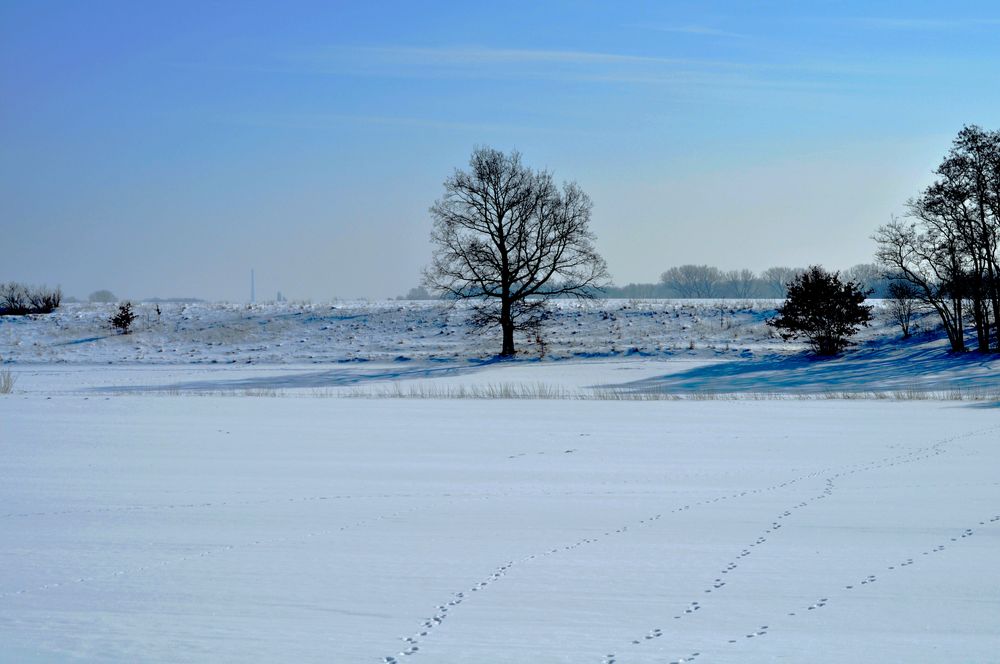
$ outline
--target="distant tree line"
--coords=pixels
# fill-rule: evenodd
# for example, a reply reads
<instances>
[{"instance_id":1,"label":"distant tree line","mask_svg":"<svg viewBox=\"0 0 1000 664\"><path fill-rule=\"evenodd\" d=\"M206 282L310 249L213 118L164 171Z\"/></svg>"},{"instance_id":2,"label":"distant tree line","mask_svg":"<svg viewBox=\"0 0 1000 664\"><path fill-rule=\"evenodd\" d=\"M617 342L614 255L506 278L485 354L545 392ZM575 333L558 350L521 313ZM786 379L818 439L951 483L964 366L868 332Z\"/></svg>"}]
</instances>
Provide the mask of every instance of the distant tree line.
<instances>
[{"instance_id":1,"label":"distant tree line","mask_svg":"<svg viewBox=\"0 0 1000 664\"><path fill-rule=\"evenodd\" d=\"M671 268L662 273L658 283L631 283L624 286L613 286L605 289L605 297L636 298L727 298L731 299L752 298L783 298L787 296L788 284L807 271L806 269L775 266L758 273L748 269L724 271L712 266L688 264ZM847 280L857 283L870 292L870 296L879 298L888 296L889 281L877 264L858 264L843 272L842 276Z\"/></svg>"},{"instance_id":2,"label":"distant tree line","mask_svg":"<svg viewBox=\"0 0 1000 664\"><path fill-rule=\"evenodd\" d=\"M108 290L99 290L91 293L86 300L92 303L100 303L104 304L111 303L119 303L119 298L114 293ZM164 303L179 303L186 304L203 302L204 300L200 298L188 297L169 297L165 298L159 297L141 299L140 301L153 304ZM67 298L66 302L77 302L76 298ZM280 299L277 301L284 301Z\"/></svg>"},{"instance_id":3,"label":"distant tree line","mask_svg":"<svg viewBox=\"0 0 1000 664\"><path fill-rule=\"evenodd\" d=\"M191 304L204 302L204 299L191 297L170 297L166 298L156 297L141 299L141 302L153 304L164 303L187 304ZM278 302L283 302L287 300L279 293L280 299L277 299Z\"/></svg>"},{"instance_id":4,"label":"distant tree line","mask_svg":"<svg viewBox=\"0 0 1000 664\"><path fill-rule=\"evenodd\" d=\"M724 271L712 266L688 264L667 269L657 283L630 283L623 286L609 285L599 289L595 288L589 289L592 297L632 299L739 299L754 298L779 299L787 297L788 284L807 271L806 268L795 268L775 266L758 273L748 269ZM874 263L857 264L839 274L846 280L857 283L874 298L890 298L891 279L886 277L884 269ZM432 299L436 297L424 287L414 287L404 296L396 298L402 300L419 300Z\"/></svg>"},{"instance_id":5,"label":"distant tree line","mask_svg":"<svg viewBox=\"0 0 1000 664\"><path fill-rule=\"evenodd\" d=\"M105 289L102 289L91 293L88 297L88 301L92 303L113 303L118 301L118 297L110 291Z\"/></svg>"},{"instance_id":6,"label":"distant tree line","mask_svg":"<svg viewBox=\"0 0 1000 664\"><path fill-rule=\"evenodd\" d=\"M909 296L937 313L948 336L952 350L958 352L966 350L965 327L970 320L975 330L977 349L982 352L1000 350L1000 252L1000 131L986 131L975 125L964 127L953 141L952 147L936 170L937 180L908 202L905 216L879 228L874 237L883 276L901 285Z\"/></svg>"}]
</instances>

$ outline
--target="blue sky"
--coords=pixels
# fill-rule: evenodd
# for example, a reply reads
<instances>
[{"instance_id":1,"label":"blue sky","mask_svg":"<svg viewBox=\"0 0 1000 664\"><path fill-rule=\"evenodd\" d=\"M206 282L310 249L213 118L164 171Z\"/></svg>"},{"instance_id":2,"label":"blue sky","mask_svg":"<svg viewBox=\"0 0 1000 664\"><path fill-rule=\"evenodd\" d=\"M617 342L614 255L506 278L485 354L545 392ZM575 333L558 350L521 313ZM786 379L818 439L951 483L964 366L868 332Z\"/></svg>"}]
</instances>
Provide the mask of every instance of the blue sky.
<instances>
[{"instance_id":1,"label":"blue sky","mask_svg":"<svg viewBox=\"0 0 1000 664\"><path fill-rule=\"evenodd\" d=\"M0 218L5 249L0 278L59 285L78 297L102 287L128 297L192 295L214 299L246 299L249 268L256 268L259 294L309 298L398 295L416 284L430 253L428 208L441 193L441 181L479 144L521 151L527 163L579 183L594 199L593 229L616 282L653 281L668 266L692 261L727 268L820 263L837 268L872 259L871 233L925 185L956 132L966 123L1000 128L1000 8L993 3L851 2L450 3L232 2L6 2L0 4Z\"/></svg>"}]
</instances>

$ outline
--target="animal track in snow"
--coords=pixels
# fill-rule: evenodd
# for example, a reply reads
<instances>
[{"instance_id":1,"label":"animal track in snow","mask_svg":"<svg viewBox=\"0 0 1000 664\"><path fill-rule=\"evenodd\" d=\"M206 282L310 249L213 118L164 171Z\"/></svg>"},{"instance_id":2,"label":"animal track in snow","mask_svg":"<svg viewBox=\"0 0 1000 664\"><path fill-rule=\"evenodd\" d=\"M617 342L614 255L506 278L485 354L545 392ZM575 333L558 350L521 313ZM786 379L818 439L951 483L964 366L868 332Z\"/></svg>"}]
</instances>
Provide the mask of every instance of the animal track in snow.
<instances>
[{"instance_id":1,"label":"animal track in snow","mask_svg":"<svg viewBox=\"0 0 1000 664\"><path fill-rule=\"evenodd\" d=\"M878 575L870 574L855 583L847 584L842 587L842 592L860 591L863 586L871 585L878 581ZM896 564L887 567L887 571L899 572L916 563L914 558L908 557ZM825 606L831 601L829 597L822 597L803 608L807 611L817 611ZM973 536L975 531L971 528L966 528L949 540L956 541ZM989 526L1000 523L1000 513L977 523L981 526ZM921 553L925 555L930 555L944 551L947 547L943 544L939 544ZM802 615L795 611L789 611L787 617L798 617ZM727 644L737 643L738 639L728 639Z\"/></svg>"},{"instance_id":2,"label":"animal track in snow","mask_svg":"<svg viewBox=\"0 0 1000 664\"><path fill-rule=\"evenodd\" d=\"M583 538L569 544L549 548L537 553L526 556L517 561L508 561L495 569L488 578L475 584L466 591L456 593L445 603L437 605L434 614L422 622L420 631L400 638L408 647L396 654L382 657L381 662L396 662L398 657L407 657L419 653L420 638L430 636L430 631L443 624L449 612L470 598L473 592L477 593L485 590L491 585L505 576L515 564L526 564L536 560L574 550L582 546L596 543L604 539L630 532L630 528L648 527L660 521L666 513L676 513L685 512L697 507L713 504L722 501L783 489L805 480L818 476L822 471L816 471L765 487L738 491L708 499L685 504L668 511L654 514L617 528L605 530L602 537ZM650 639L661 637L663 632L656 628L645 635ZM684 661L692 661L698 654L689 655ZM700 609L695 601L693 611Z\"/></svg>"},{"instance_id":3,"label":"animal track in snow","mask_svg":"<svg viewBox=\"0 0 1000 664\"><path fill-rule=\"evenodd\" d=\"M813 473L809 476L826 475L824 488L821 492L783 512L772 522L771 526L751 544L744 549L720 571L710 587L703 590L703 595L719 590L726 585L721 576L733 573L738 567L737 561L751 554L750 549L763 545L767 540L766 536L782 527L781 520L791 516L792 512L809 506L813 502L826 499L833 494L835 480L846 476L928 459L945 453L944 445L957 440L982 434L995 428L963 434L920 448L902 454L881 458L873 461L848 465L838 472ZM698 602L691 602L683 612L673 615L674 621L679 621L686 616L692 615L702 607ZM765 636L769 626L764 625L742 636L743 640ZM806 607L807 611L814 611L825 606L830 598L824 597ZM873 574L860 582L863 586L873 583L878 579ZM967 529L956 538L952 538L953 542L972 535L972 531ZM649 639L633 639L630 645L635 646L642 644ZM728 644L738 643L741 639L734 638L726 640ZM913 564L912 559L908 559L905 564ZM796 612L790 612L788 616L795 616ZM940 545L938 551L943 550L944 545ZM1000 522L1000 514L995 519Z\"/></svg>"},{"instance_id":4,"label":"animal track in snow","mask_svg":"<svg viewBox=\"0 0 1000 664\"><path fill-rule=\"evenodd\" d=\"M828 478L824 482L822 491L789 509L784 510L775 517L767 528L754 541L744 548L719 572L720 576L715 577L710 586L702 590L703 594L720 591L728 584L721 575L729 574L737 570L739 566L737 561L751 555L753 548L760 546L768 541L766 536L781 528L781 521L793 515L794 511L807 506L813 501L824 498L832 494L834 485L832 480ZM674 621L682 620L686 616L691 616L703 608L699 601L691 601L683 610L672 616ZM756 631L745 635L746 639L765 635L768 627L764 625ZM649 633L642 639L632 639L631 645L636 646L650 640ZM676 661L691 661L692 655L686 657Z\"/></svg>"},{"instance_id":5,"label":"animal track in snow","mask_svg":"<svg viewBox=\"0 0 1000 664\"><path fill-rule=\"evenodd\" d=\"M446 604L439 604L433 616L423 621L421 631L408 636L399 638L409 646L396 655L384 656L381 661L388 662L390 658L411 656L419 652L419 637L427 637L430 630L442 625L449 611L461 604L471 596L463 591L455 594ZM495 569L487 579L472 586L468 591L477 593L487 589L490 585L506 575L516 562L524 564L601 541L601 536L581 539L569 544L553 547L540 552L523 557L520 561L509 561ZM805 474L782 482L759 488L742 490L682 505L671 510L666 513L679 513L688 511L693 508L784 489L798 483L822 475L822 470ZM622 526L604 531L603 538L629 533L630 527L647 527L661 520L665 514L661 512ZM650 639L657 638L655 628L647 635ZM692 661L699 653L689 655L684 661ZM698 603L694 601L692 612L700 609Z\"/></svg>"},{"instance_id":6,"label":"animal track in snow","mask_svg":"<svg viewBox=\"0 0 1000 664\"><path fill-rule=\"evenodd\" d=\"M739 567L736 561L749 555L750 550L763 545L768 541L767 536L782 528L782 522L795 512L817 501L826 499L833 493L834 479L879 468L917 461L945 453L942 445L957 439L982 433L974 432L942 441L926 447L864 463L853 464L843 467L838 473L833 469L820 469L770 486L736 491L712 498L691 502L622 526L605 530L602 536L583 538L572 543L553 547L498 566L488 578L475 584L466 591L454 594L446 603L437 605L434 615L423 622L421 630L409 637L401 637L408 646L398 654L381 658L382 662L390 662L390 658L415 655L419 652L420 638L426 637L446 620L447 614L472 596L487 589L490 585L504 577L518 564L523 565L549 556L561 554L615 536L628 534L631 528L648 527L660 521L665 513L682 513L698 507L779 490L813 478L824 477L823 489L817 494L778 514L767 528L751 543L720 573L729 574ZM644 634L641 639L633 639L632 645L660 639L665 634L660 626ZM720 574L704 591L709 593L723 588L726 583ZM701 609L701 604L693 601L681 615L693 614ZM691 661L701 653L692 653L677 661ZM604 492L611 495L615 492Z\"/></svg>"}]
</instances>

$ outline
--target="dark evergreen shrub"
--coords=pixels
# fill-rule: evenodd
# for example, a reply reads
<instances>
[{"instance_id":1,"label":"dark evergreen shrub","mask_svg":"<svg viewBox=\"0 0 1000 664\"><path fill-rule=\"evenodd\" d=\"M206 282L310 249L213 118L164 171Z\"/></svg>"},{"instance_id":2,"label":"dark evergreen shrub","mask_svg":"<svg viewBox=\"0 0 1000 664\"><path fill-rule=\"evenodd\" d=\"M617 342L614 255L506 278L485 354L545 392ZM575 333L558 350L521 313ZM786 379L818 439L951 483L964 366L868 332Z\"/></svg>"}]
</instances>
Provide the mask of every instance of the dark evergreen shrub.
<instances>
[{"instance_id":1,"label":"dark evergreen shrub","mask_svg":"<svg viewBox=\"0 0 1000 664\"><path fill-rule=\"evenodd\" d=\"M860 328L868 325L872 317L872 307L864 304L868 292L863 287L852 281L842 282L838 272L828 272L820 266L811 266L807 271L794 278L787 286L788 293L786 301L777 310L777 316L767 321L768 325L778 329L784 340L800 337L806 338L817 355L826 356L836 355L850 344L850 339Z\"/></svg>"}]
</instances>

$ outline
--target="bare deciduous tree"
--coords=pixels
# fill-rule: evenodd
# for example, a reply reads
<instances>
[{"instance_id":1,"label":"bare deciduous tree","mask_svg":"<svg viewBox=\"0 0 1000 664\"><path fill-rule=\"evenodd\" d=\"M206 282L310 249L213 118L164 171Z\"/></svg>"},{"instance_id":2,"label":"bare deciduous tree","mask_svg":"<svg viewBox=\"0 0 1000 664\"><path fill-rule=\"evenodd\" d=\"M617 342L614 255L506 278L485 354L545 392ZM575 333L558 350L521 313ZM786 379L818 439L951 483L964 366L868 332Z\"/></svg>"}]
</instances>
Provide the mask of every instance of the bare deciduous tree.
<instances>
[{"instance_id":1,"label":"bare deciduous tree","mask_svg":"<svg viewBox=\"0 0 1000 664\"><path fill-rule=\"evenodd\" d=\"M661 282L670 288L680 298L711 298L715 296L717 287L723 279L723 275L718 268L706 265L693 265L689 264L676 267L672 267L661 275Z\"/></svg>"},{"instance_id":2,"label":"bare deciduous tree","mask_svg":"<svg viewBox=\"0 0 1000 664\"><path fill-rule=\"evenodd\" d=\"M871 263L856 264L843 272L844 278L859 284L867 290L871 291L870 296L876 298L884 298L889 296L888 291L889 281L885 276L883 271L877 264Z\"/></svg>"},{"instance_id":3,"label":"bare deciduous tree","mask_svg":"<svg viewBox=\"0 0 1000 664\"><path fill-rule=\"evenodd\" d=\"M924 211L953 226L961 238L961 250L966 261L962 287L975 328L979 350L985 352L990 349L990 338L997 336L997 326L1000 321L1000 257L997 252L1000 229L1000 132L988 132L974 125L964 127L953 142L952 148L936 171L939 180L925 190L919 199Z\"/></svg>"},{"instance_id":4,"label":"bare deciduous tree","mask_svg":"<svg viewBox=\"0 0 1000 664\"><path fill-rule=\"evenodd\" d=\"M753 271L745 268L738 270L734 270L726 272L723 279L728 290L733 297L746 299L753 296L756 291L757 278Z\"/></svg>"},{"instance_id":5,"label":"bare deciduous tree","mask_svg":"<svg viewBox=\"0 0 1000 664\"><path fill-rule=\"evenodd\" d=\"M799 275L805 272L805 268L792 268L776 266L766 269L761 273L760 278L767 287L769 291L768 295L771 297L785 297L787 292L787 284L791 282Z\"/></svg>"},{"instance_id":6,"label":"bare deciduous tree","mask_svg":"<svg viewBox=\"0 0 1000 664\"><path fill-rule=\"evenodd\" d=\"M444 182L445 194L429 209L434 222L431 237L435 247L431 265L424 271L424 284L448 297L479 300L471 322L481 327L498 325L502 330L502 358L515 355L514 332L536 327L543 317L546 300L559 296L591 297L594 289L603 286L608 276L604 260L597 253L589 226L592 205L588 196L573 182L557 186L549 171L536 172L522 164L519 152L507 154L488 147L477 147L472 153L468 170L457 170Z\"/></svg>"},{"instance_id":7,"label":"bare deciduous tree","mask_svg":"<svg viewBox=\"0 0 1000 664\"><path fill-rule=\"evenodd\" d=\"M916 309L915 305L918 292L914 286L904 281L892 281L888 287L888 296L886 310L891 320L900 326L903 340L911 337L911 323Z\"/></svg>"},{"instance_id":8,"label":"bare deciduous tree","mask_svg":"<svg viewBox=\"0 0 1000 664\"><path fill-rule=\"evenodd\" d=\"M950 150L936 170L937 180L908 203L909 226L897 221L879 229L875 237L878 244L877 258L886 266L888 277L909 282L917 291L918 299L931 305L940 316L954 351L965 351L964 325L967 315L974 324L978 348L982 352L1000 348L1000 198L1000 131L987 131L974 125L964 127L954 140Z\"/></svg>"},{"instance_id":9,"label":"bare deciduous tree","mask_svg":"<svg viewBox=\"0 0 1000 664\"><path fill-rule=\"evenodd\" d=\"M962 266L958 236L949 230L948 226L931 223L920 228L914 223L908 224L896 219L880 228L874 236L877 246L876 257L891 278L909 283L916 290L916 298L933 308L938 314L948 337L952 351L961 352L965 350L963 297L960 289ZM919 208L914 208L914 212L918 213Z\"/></svg>"}]
</instances>

